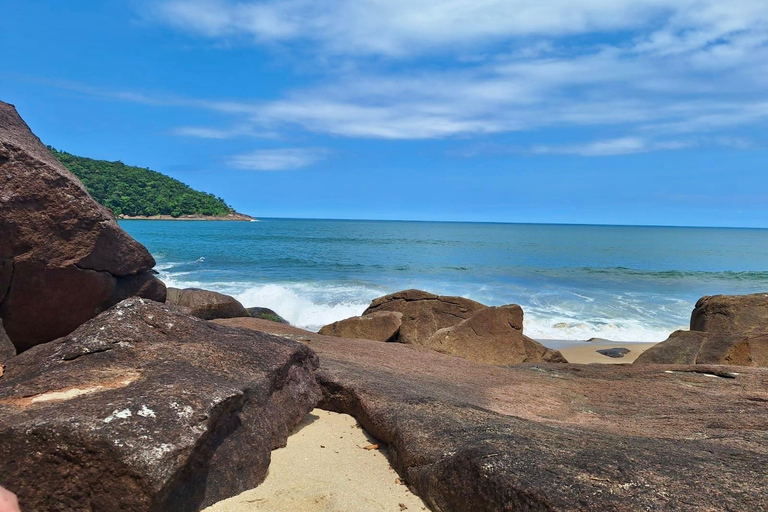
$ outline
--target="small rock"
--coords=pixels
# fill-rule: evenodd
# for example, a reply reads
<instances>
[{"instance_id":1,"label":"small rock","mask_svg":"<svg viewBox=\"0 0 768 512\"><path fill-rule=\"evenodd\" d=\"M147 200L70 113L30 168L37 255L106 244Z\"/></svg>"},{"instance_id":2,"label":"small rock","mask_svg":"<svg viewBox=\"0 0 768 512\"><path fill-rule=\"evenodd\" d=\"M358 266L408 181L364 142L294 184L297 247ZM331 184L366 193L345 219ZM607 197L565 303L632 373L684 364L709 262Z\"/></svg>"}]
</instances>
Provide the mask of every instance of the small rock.
<instances>
[{"instance_id":1,"label":"small rock","mask_svg":"<svg viewBox=\"0 0 768 512\"><path fill-rule=\"evenodd\" d=\"M626 354L630 353L630 350L626 348L611 348L609 349L605 349L597 350L597 354L598 353L611 358L623 358Z\"/></svg>"}]
</instances>

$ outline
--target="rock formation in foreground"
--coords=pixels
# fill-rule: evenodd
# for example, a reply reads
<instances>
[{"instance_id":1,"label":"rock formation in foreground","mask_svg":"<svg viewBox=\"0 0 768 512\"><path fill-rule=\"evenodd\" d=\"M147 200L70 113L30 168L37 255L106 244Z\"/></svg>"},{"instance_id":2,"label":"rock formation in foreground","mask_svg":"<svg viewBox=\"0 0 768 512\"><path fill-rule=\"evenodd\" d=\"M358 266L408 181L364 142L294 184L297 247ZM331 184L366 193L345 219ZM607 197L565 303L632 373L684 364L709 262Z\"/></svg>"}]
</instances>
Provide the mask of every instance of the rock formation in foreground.
<instances>
[{"instance_id":1,"label":"rock formation in foreground","mask_svg":"<svg viewBox=\"0 0 768 512\"><path fill-rule=\"evenodd\" d=\"M314 373L319 360L309 348L287 339L220 326L184 315L171 306L133 297L111 308L66 337L33 348L12 359L0 381L0 473L4 485L19 496L23 511L194 511L258 485L266 476L271 450L284 444L288 434L315 405L320 396Z\"/></svg>"},{"instance_id":2,"label":"rock formation in foreground","mask_svg":"<svg viewBox=\"0 0 768 512\"><path fill-rule=\"evenodd\" d=\"M180 306L192 315L205 320L209 320L222 318L249 317L249 313L240 302L230 296L217 292L194 288L181 289L169 287L166 303Z\"/></svg>"},{"instance_id":3,"label":"rock formation in foreground","mask_svg":"<svg viewBox=\"0 0 768 512\"><path fill-rule=\"evenodd\" d=\"M329 336L348 338L358 338L384 342L395 341L402 325L403 313L392 311L376 311L362 316L354 317L332 323L321 328L318 334Z\"/></svg>"},{"instance_id":4,"label":"rock formation in foreground","mask_svg":"<svg viewBox=\"0 0 768 512\"><path fill-rule=\"evenodd\" d=\"M747 366L768 366L768 294L753 294L751 295L719 295L702 297L697 303L691 315L690 331L676 331L665 341L652 347L639 356L634 364L717 364Z\"/></svg>"},{"instance_id":5,"label":"rock formation in foreground","mask_svg":"<svg viewBox=\"0 0 768 512\"><path fill-rule=\"evenodd\" d=\"M19 352L69 333L81 324L126 297L139 295L161 301L165 299L165 286L148 272L156 263L148 251L120 228L111 213L92 199L80 182L57 161L23 121L12 105L0 102L0 242L0 314L7 333Z\"/></svg>"},{"instance_id":6,"label":"rock formation in foreground","mask_svg":"<svg viewBox=\"0 0 768 512\"><path fill-rule=\"evenodd\" d=\"M325 392L321 407L354 415L371 434L387 444L391 462L406 483L435 510L452 511L558 510L562 511L697 510L768 510L767 482L763 468L768 467L768 369L697 366L638 366L526 364L513 367L490 366L440 354L419 346L327 337L262 320L239 318L214 322L266 331L304 341L319 354L321 366L317 374Z\"/></svg>"},{"instance_id":7,"label":"rock formation in foreground","mask_svg":"<svg viewBox=\"0 0 768 512\"><path fill-rule=\"evenodd\" d=\"M548 349L534 340L523 335L523 312L519 305L488 307L480 303L460 297L439 296L419 290L412 289L394 293L374 300L361 317L354 317L324 326L318 334L347 338L354 338L422 345L437 351L483 363L499 365L511 365L526 362L567 362L560 352Z\"/></svg>"}]
</instances>

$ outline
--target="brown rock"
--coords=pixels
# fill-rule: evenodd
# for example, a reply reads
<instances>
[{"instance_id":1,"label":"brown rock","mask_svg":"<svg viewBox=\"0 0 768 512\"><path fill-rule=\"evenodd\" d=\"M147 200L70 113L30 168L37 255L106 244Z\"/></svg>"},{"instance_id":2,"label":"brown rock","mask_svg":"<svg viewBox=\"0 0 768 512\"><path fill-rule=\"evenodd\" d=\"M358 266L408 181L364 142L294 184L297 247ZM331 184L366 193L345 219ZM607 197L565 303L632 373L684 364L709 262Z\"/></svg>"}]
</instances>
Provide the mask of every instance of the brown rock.
<instances>
[{"instance_id":1,"label":"brown rock","mask_svg":"<svg viewBox=\"0 0 768 512\"><path fill-rule=\"evenodd\" d=\"M740 333L760 331L768 331L768 294L760 293L748 295L719 295L702 297L697 303L692 313L690 327L691 331L696 331L716 333Z\"/></svg>"},{"instance_id":2,"label":"brown rock","mask_svg":"<svg viewBox=\"0 0 768 512\"><path fill-rule=\"evenodd\" d=\"M0 471L4 485L19 495L22 511L194 511L258 485L266 475L272 449L285 444L287 435L314 406L320 396L313 372L319 361L309 348L282 338L223 327L190 317L167 305L131 297L83 325L69 336L35 347L12 359L0 381Z\"/></svg>"},{"instance_id":3,"label":"brown rock","mask_svg":"<svg viewBox=\"0 0 768 512\"><path fill-rule=\"evenodd\" d=\"M768 369L697 366L640 366L525 364L512 367L491 366L444 355L419 346L325 337L288 326L252 319L240 318L215 322L263 330L304 341L320 355L319 379L325 390L321 407L354 415L373 436L387 444L390 461L403 479L435 510L452 511L507 510L620 511L639 510L768 510L764 469L768 463L768 387Z\"/></svg>"},{"instance_id":4,"label":"brown rock","mask_svg":"<svg viewBox=\"0 0 768 512\"><path fill-rule=\"evenodd\" d=\"M145 273L154 266L154 260L145 248L134 240L118 226L112 214L93 200L76 177L67 171L50 153L19 116L13 106L0 101L0 234L0 316L4 321L7 333L19 352L67 334L84 322L114 304L113 295L121 295L117 281L124 277L138 275L146 282L155 278ZM156 282L144 288L147 297L164 301L163 283Z\"/></svg>"},{"instance_id":5,"label":"brown rock","mask_svg":"<svg viewBox=\"0 0 768 512\"><path fill-rule=\"evenodd\" d=\"M239 301L230 296L213 291L191 288L184 289L172 288L168 288L166 303L176 305L186 308L192 315L205 320L224 318L246 317L250 316L248 312Z\"/></svg>"},{"instance_id":6,"label":"brown rock","mask_svg":"<svg viewBox=\"0 0 768 512\"><path fill-rule=\"evenodd\" d=\"M374 300L363 314L364 316L374 312L383 311L395 311L403 314L401 326L396 340L402 343L415 344L424 342L440 329L456 325L476 311L487 306L471 300L459 297L439 296L426 292L412 289L394 293Z\"/></svg>"},{"instance_id":7,"label":"brown rock","mask_svg":"<svg viewBox=\"0 0 768 512\"><path fill-rule=\"evenodd\" d=\"M635 360L634 364L705 364L751 366L768 366L768 333L761 333L733 334L722 332L709 333L694 331L676 331L666 340L648 349Z\"/></svg>"},{"instance_id":8,"label":"brown rock","mask_svg":"<svg viewBox=\"0 0 768 512\"><path fill-rule=\"evenodd\" d=\"M497 365L511 365L527 362L545 361L552 362L567 362L560 353L549 349L522 334L523 320L523 312L519 305L508 305L497 307L489 307L476 311L469 318L454 326L438 330L432 337L422 344L436 351L483 363Z\"/></svg>"},{"instance_id":9,"label":"brown rock","mask_svg":"<svg viewBox=\"0 0 768 512\"><path fill-rule=\"evenodd\" d=\"M4 364L8 360L16 355L16 351L15 347L10 340L7 335L3 327L2 321L0 318L0 366ZM2 376L2 370L0 370L0 376Z\"/></svg>"},{"instance_id":10,"label":"brown rock","mask_svg":"<svg viewBox=\"0 0 768 512\"><path fill-rule=\"evenodd\" d=\"M366 315L350 318L332 323L321 328L318 334L329 336L349 338L359 338L386 342L395 340L401 326L403 314L399 312L391 311L378 311Z\"/></svg>"}]
</instances>

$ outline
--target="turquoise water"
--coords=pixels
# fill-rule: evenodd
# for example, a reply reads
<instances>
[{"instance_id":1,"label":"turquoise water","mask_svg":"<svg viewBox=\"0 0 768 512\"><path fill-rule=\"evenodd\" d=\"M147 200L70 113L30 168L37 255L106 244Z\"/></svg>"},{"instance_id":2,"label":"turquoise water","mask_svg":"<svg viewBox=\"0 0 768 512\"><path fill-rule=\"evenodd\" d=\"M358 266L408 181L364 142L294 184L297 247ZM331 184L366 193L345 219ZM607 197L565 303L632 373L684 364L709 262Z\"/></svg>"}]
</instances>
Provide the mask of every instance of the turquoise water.
<instances>
[{"instance_id":1,"label":"turquoise water","mask_svg":"<svg viewBox=\"0 0 768 512\"><path fill-rule=\"evenodd\" d=\"M123 228L148 247L157 260L161 277L168 285L202 287L232 294L247 306L271 307L296 325L314 330L327 323L361 313L373 298L402 289L418 288L445 295L460 295L491 305L519 303L525 311L524 333L539 339L586 339L594 337L631 341L661 341L674 329L686 327L695 301L706 294L768 291L768 230L747 229L685 228L365 221L263 219L258 222L121 221Z\"/></svg>"}]
</instances>

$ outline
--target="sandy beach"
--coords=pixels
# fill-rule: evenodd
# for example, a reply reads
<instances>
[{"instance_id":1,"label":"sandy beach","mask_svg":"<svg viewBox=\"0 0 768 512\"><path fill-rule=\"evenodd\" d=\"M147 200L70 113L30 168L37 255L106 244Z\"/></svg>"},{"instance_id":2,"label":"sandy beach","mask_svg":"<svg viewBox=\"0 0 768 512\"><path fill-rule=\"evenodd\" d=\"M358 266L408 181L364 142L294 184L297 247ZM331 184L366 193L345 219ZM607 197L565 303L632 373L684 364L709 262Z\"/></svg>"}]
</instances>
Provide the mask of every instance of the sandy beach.
<instances>
[{"instance_id":1,"label":"sandy beach","mask_svg":"<svg viewBox=\"0 0 768 512\"><path fill-rule=\"evenodd\" d=\"M630 364L646 350L658 343L652 342L640 343L628 342L618 342L607 344L596 344L585 342L584 344L559 348L558 349L570 363L581 364ZM598 353L597 350L609 349L614 348L625 348L631 351L623 357L619 358L612 358Z\"/></svg>"},{"instance_id":2,"label":"sandy beach","mask_svg":"<svg viewBox=\"0 0 768 512\"><path fill-rule=\"evenodd\" d=\"M364 431L352 416L314 409L300 424L288 440L286 447L273 451L268 477L260 486L207 508L204 512L252 512L256 511L285 512L337 512L353 510L364 512L392 512L428 510L424 503L404 485L389 464L384 447L372 448L379 443Z\"/></svg>"}]
</instances>

